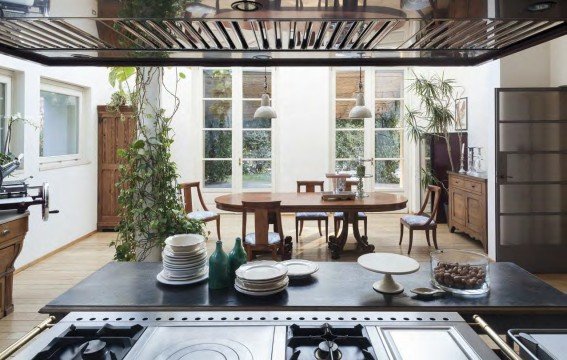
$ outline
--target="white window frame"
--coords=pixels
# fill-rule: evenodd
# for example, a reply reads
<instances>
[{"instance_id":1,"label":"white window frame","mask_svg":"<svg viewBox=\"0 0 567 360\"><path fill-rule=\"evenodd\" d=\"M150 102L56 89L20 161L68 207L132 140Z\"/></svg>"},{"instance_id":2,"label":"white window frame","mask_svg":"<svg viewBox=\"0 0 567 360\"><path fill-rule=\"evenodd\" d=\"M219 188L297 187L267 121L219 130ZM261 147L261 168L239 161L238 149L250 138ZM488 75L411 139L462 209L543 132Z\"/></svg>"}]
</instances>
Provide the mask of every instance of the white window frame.
<instances>
[{"instance_id":1,"label":"white window frame","mask_svg":"<svg viewBox=\"0 0 567 360\"><path fill-rule=\"evenodd\" d=\"M45 165L44 169L50 168L54 165L59 164L62 166L67 166L75 164L82 164L85 159L85 118L85 113L86 89L82 87L49 79L41 78L40 91L47 91L65 95L74 96L79 98L78 135L78 152L74 154L51 156L40 156L40 165Z\"/></svg>"},{"instance_id":2,"label":"white window frame","mask_svg":"<svg viewBox=\"0 0 567 360\"><path fill-rule=\"evenodd\" d=\"M243 83L243 75L245 71L260 70L259 68L202 67L198 69L195 86L198 87L199 100L196 105L198 116L200 123L200 177L202 184L202 191L205 193L224 193L266 191L274 191L276 184L277 167L276 158L276 151L278 147L276 143L277 138L276 133L276 120L272 120L272 125L270 129L262 128L244 128L243 123L243 102L246 100L260 100L260 93L258 98L244 98L242 89ZM204 104L204 100L223 100L232 101L232 128L216 129L216 131L228 130L232 130L232 182L231 187L223 188L211 188L205 186L204 171L204 167L205 161L214 159L205 158L204 150L205 131L215 131L215 129L205 128L204 123L204 117L205 113ZM256 130L271 131L271 163L272 167L271 172L271 186L263 188L244 188L242 174L244 161L259 160L269 160L267 159L244 158L242 151L244 130L248 131ZM204 71L212 69L225 69L231 71L232 83L232 96L225 98L206 98L204 95L203 77ZM272 91L271 101L274 108L274 84L275 68L270 68Z\"/></svg>"},{"instance_id":3,"label":"white window frame","mask_svg":"<svg viewBox=\"0 0 567 360\"><path fill-rule=\"evenodd\" d=\"M372 159L372 164L366 164L368 175L371 167L372 177L365 179L365 188L368 191L380 191L385 192L409 194L410 181L408 181L409 167L411 163L408 158L408 152L406 146L407 141L405 131L402 131L400 147L401 163L400 186L396 185L389 187L375 187L375 164L375 132L378 130L385 130L387 129L375 128L375 102L377 99L382 100L401 100L401 118L400 127L388 130L403 129L405 86L402 90L402 98L375 98L375 77L376 71L403 71L405 80L407 72L405 68L362 67L365 96L365 104L371 111L373 117L364 119L364 128L357 128L365 133L364 144L364 158ZM331 78L330 85L331 100L330 119L330 131L331 131L329 171L334 173L335 169L336 157L335 151L336 145L336 102L342 100L352 100L350 99L336 98L336 86L337 72L346 71L359 71L359 67L355 68L331 68L330 74Z\"/></svg>"},{"instance_id":4,"label":"white window frame","mask_svg":"<svg viewBox=\"0 0 567 360\"><path fill-rule=\"evenodd\" d=\"M372 110L373 116L375 116L376 109L375 104L378 101L400 101L400 119L399 126L395 128L376 128L373 123L373 143L375 140L375 133L378 131L399 131L401 135L400 138L400 158L376 158L374 150L372 156L375 165L376 161L389 160L399 161L401 170L400 177L400 184L398 185L377 187L376 184L375 178L373 178L373 188L378 191L403 192L407 192L408 184L407 185L408 164L406 150L406 135L404 130L405 94L405 83L406 73L404 69L380 68L372 68L372 86L373 92L371 93L372 101ZM380 71L383 72L402 72L403 81L401 90L401 97L395 98L380 98L376 97L376 83L375 85L376 73ZM376 144L373 144L373 149L375 149ZM374 117L373 118L372 119L374 124Z\"/></svg>"},{"instance_id":5,"label":"white window frame","mask_svg":"<svg viewBox=\"0 0 567 360\"><path fill-rule=\"evenodd\" d=\"M0 69L0 83L3 83L6 87L6 91L5 112L5 116L11 116L12 114L12 103L13 99L12 94L12 78L11 73L8 72ZM2 145L4 144L0 144L0 150Z\"/></svg>"}]
</instances>

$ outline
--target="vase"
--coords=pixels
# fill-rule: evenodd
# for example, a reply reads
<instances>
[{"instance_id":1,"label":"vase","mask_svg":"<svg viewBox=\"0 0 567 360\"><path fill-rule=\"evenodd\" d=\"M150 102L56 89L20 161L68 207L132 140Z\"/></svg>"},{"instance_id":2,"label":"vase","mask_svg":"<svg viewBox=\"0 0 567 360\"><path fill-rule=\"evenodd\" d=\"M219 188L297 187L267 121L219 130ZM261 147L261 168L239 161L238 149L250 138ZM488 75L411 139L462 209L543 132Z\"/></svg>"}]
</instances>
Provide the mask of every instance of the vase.
<instances>
[{"instance_id":1,"label":"vase","mask_svg":"<svg viewBox=\"0 0 567 360\"><path fill-rule=\"evenodd\" d=\"M235 272L239 267L247 262L247 254L242 244L242 239L237 236L234 247L229 254L229 258L230 276L231 282L233 282L235 278Z\"/></svg>"},{"instance_id":2,"label":"vase","mask_svg":"<svg viewBox=\"0 0 567 360\"><path fill-rule=\"evenodd\" d=\"M221 289L230 286L229 265L229 259L227 254L223 250L222 245L222 241L218 240L216 243L216 247L215 250L209 259L209 289Z\"/></svg>"}]
</instances>

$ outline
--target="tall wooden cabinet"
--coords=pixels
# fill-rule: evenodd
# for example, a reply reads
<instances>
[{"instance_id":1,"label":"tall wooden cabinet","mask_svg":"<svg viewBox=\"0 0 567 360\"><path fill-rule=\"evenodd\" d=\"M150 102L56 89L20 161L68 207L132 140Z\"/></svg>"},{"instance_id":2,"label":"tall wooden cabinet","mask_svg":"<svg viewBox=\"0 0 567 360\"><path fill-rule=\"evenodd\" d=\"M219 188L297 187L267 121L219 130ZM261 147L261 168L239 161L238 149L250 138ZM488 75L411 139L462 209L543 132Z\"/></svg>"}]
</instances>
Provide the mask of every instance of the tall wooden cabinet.
<instances>
[{"instance_id":1,"label":"tall wooden cabinet","mask_svg":"<svg viewBox=\"0 0 567 360\"><path fill-rule=\"evenodd\" d=\"M22 248L23 244L24 238L28 230L28 222L29 212L21 213L11 210L0 211L0 318L12 313L14 308L12 297L13 285L14 263Z\"/></svg>"},{"instance_id":2,"label":"tall wooden cabinet","mask_svg":"<svg viewBox=\"0 0 567 360\"><path fill-rule=\"evenodd\" d=\"M127 148L133 141L136 136L136 123L133 117L132 109L128 107L121 107L119 112L111 111L105 106L98 106L98 215L97 226L98 230L113 230L118 224L120 220L118 213L118 198L119 192L115 184L119 181L119 165L121 160L117 154L118 150Z\"/></svg>"},{"instance_id":3,"label":"tall wooden cabinet","mask_svg":"<svg viewBox=\"0 0 567 360\"><path fill-rule=\"evenodd\" d=\"M487 243L488 239L487 232L487 180L484 178L470 176L452 172L448 172L449 178L449 213L448 222L451 232L457 230L465 233L478 240L482 243L485 252L487 252Z\"/></svg>"}]
</instances>

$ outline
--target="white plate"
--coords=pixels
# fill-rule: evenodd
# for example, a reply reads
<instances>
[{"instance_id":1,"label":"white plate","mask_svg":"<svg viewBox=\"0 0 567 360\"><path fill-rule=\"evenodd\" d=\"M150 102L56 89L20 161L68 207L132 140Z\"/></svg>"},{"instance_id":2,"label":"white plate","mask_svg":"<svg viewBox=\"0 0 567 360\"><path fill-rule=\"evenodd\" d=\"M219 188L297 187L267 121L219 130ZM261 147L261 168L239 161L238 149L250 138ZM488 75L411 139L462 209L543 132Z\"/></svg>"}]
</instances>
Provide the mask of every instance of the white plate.
<instances>
[{"instance_id":1,"label":"white plate","mask_svg":"<svg viewBox=\"0 0 567 360\"><path fill-rule=\"evenodd\" d=\"M407 256L391 253L369 253L359 257L357 261L359 265L368 270L371 271L384 274L401 275L410 274L419 270L420 264L415 260Z\"/></svg>"},{"instance_id":2,"label":"white plate","mask_svg":"<svg viewBox=\"0 0 567 360\"><path fill-rule=\"evenodd\" d=\"M203 262L207 261L207 255L196 258L183 260L176 259L172 259L168 257L163 257L163 261L173 265L183 265L194 264Z\"/></svg>"},{"instance_id":3,"label":"white plate","mask_svg":"<svg viewBox=\"0 0 567 360\"><path fill-rule=\"evenodd\" d=\"M286 275L288 270L285 266L279 263L270 262L266 261L258 261L245 264L241 266L236 270L236 274L239 278L250 281L263 281L274 280Z\"/></svg>"},{"instance_id":4,"label":"white plate","mask_svg":"<svg viewBox=\"0 0 567 360\"><path fill-rule=\"evenodd\" d=\"M193 256L187 257L179 257L168 255L165 251L162 255L163 258L173 262L185 262L196 261L207 257L207 251L200 253Z\"/></svg>"},{"instance_id":5,"label":"white plate","mask_svg":"<svg viewBox=\"0 0 567 360\"><path fill-rule=\"evenodd\" d=\"M316 272L319 268L318 264L311 261L299 259L293 259L291 260L287 260L280 263L284 265L288 268L288 273L287 275L291 278L299 278L309 276Z\"/></svg>"},{"instance_id":6,"label":"white plate","mask_svg":"<svg viewBox=\"0 0 567 360\"><path fill-rule=\"evenodd\" d=\"M235 286L234 286L236 290L237 291L244 294L254 296L267 296L279 293L287 289L287 285L279 289L277 289L270 291L256 292L258 291L251 291L240 288L239 286L235 284Z\"/></svg>"},{"instance_id":7,"label":"white plate","mask_svg":"<svg viewBox=\"0 0 567 360\"><path fill-rule=\"evenodd\" d=\"M197 268L186 271L187 270L180 271L172 270L165 268L162 272L165 278L172 279L187 279L195 277L200 276L204 273L205 267L199 267L201 268Z\"/></svg>"},{"instance_id":8,"label":"white plate","mask_svg":"<svg viewBox=\"0 0 567 360\"><path fill-rule=\"evenodd\" d=\"M286 277L282 280L277 282L272 283L260 284L252 284L244 282L238 278L235 279L235 284L242 289L247 291L256 292L262 292L275 290L280 288L285 287L289 284L289 279L290 278Z\"/></svg>"},{"instance_id":9,"label":"white plate","mask_svg":"<svg viewBox=\"0 0 567 360\"><path fill-rule=\"evenodd\" d=\"M208 268L207 270L202 276L188 280L179 281L177 280L171 280L164 277L161 272L156 276L158 282L169 285L188 285L197 283L202 281L208 279L209 274L208 273Z\"/></svg>"},{"instance_id":10,"label":"white plate","mask_svg":"<svg viewBox=\"0 0 567 360\"><path fill-rule=\"evenodd\" d=\"M175 258L188 258L198 256L206 252L206 247L203 245L198 248L192 251L186 252L175 252L171 250L169 246L166 246L163 251L164 254L170 257Z\"/></svg>"}]
</instances>

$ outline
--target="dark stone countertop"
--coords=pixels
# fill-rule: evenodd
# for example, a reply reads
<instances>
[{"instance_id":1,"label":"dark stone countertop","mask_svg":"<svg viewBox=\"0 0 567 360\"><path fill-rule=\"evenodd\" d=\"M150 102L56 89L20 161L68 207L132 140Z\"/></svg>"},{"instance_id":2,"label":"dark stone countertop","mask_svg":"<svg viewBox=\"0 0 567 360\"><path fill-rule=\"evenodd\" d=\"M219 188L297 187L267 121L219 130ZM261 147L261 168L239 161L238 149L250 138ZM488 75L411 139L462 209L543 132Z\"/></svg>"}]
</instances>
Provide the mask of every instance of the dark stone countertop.
<instances>
[{"instance_id":1,"label":"dark stone countertop","mask_svg":"<svg viewBox=\"0 0 567 360\"><path fill-rule=\"evenodd\" d=\"M567 317L567 295L547 284L513 263L493 263L490 268L491 290L487 296L477 297L460 297L449 295L428 301L418 300L408 291L414 287L430 286L429 275L430 263L421 263L421 269L417 273L393 277L405 287L405 291L400 295L386 296L374 291L371 285L383 276L366 270L355 263L319 263L320 269L311 279L291 282L287 290L275 295L260 298L239 294L234 289L208 290L207 282L185 286L170 286L157 283L156 276L162 268L162 263L121 263L111 262L42 308L39 312L62 315L74 311L176 311L217 310L322 310L425 311L458 311L461 315L482 314L560 314Z\"/></svg>"}]
</instances>

